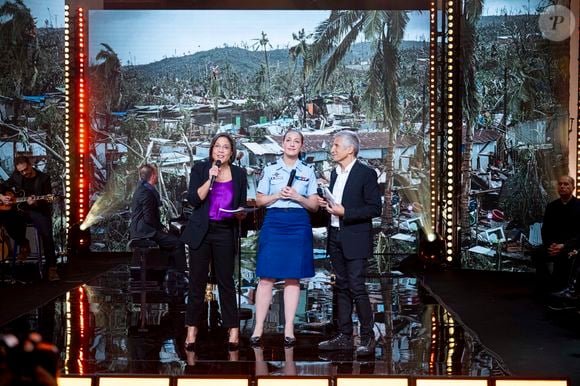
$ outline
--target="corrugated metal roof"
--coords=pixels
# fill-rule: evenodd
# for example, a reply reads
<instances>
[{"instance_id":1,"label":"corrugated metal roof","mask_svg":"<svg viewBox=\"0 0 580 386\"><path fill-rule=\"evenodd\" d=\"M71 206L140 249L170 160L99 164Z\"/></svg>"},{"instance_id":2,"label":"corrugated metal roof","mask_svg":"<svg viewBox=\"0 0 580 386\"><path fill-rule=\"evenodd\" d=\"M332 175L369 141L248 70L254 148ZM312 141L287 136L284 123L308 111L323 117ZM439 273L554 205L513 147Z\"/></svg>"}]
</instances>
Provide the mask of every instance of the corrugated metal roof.
<instances>
[{"instance_id":1,"label":"corrugated metal roof","mask_svg":"<svg viewBox=\"0 0 580 386\"><path fill-rule=\"evenodd\" d=\"M249 149L253 153L256 155L273 154L280 154L283 150L275 143L270 143L260 144L253 142L246 142L242 144L242 145Z\"/></svg>"}]
</instances>

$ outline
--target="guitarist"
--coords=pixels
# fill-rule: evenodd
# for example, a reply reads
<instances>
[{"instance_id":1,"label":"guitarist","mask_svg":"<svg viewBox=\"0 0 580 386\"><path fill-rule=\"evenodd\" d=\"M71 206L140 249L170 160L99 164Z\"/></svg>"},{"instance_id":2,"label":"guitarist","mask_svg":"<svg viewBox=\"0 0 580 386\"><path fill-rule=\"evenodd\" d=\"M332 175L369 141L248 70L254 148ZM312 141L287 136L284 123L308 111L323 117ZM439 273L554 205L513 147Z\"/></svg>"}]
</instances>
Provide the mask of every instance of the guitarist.
<instances>
[{"instance_id":1,"label":"guitarist","mask_svg":"<svg viewBox=\"0 0 580 386\"><path fill-rule=\"evenodd\" d=\"M52 207L50 203L45 200L36 200L33 196L51 195L52 191L50 176L32 167L32 165L28 157L24 156L17 156L14 162L15 166L15 170L10 178L7 182L9 186L14 188L18 191L23 191L28 201L18 206L25 220L32 222L37 229L41 237L46 261L47 273L47 277L49 281L56 281L60 280L57 270L56 261L55 246L53 237L52 216Z\"/></svg>"}]
</instances>

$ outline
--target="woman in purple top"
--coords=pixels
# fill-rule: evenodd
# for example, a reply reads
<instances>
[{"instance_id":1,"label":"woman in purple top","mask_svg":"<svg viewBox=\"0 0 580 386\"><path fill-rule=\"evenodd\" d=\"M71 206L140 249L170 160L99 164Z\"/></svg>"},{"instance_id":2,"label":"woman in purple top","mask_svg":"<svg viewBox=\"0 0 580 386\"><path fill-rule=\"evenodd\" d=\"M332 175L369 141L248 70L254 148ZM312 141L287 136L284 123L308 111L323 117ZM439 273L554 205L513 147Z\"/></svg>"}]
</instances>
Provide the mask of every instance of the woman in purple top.
<instances>
[{"instance_id":1,"label":"woman in purple top","mask_svg":"<svg viewBox=\"0 0 580 386\"><path fill-rule=\"evenodd\" d=\"M234 282L235 251L238 232L236 217L244 214L242 212L234 214L225 212L220 209L230 210L246 206L247 180L245 170L232 164L236 154L235 142L230 135L221 132L212 139L210 146L210 160L197 163L192 167L187 199L194 209L180 239L189 245L189 264L190 280L185 322L187 329L185 348L189 351L194 351L198 330L201 323L210 261L213 261L220 297L220 307L223 325L229 331L228 350L235 351L239 344L239 321Z\"/></svg>"}]
</instances>

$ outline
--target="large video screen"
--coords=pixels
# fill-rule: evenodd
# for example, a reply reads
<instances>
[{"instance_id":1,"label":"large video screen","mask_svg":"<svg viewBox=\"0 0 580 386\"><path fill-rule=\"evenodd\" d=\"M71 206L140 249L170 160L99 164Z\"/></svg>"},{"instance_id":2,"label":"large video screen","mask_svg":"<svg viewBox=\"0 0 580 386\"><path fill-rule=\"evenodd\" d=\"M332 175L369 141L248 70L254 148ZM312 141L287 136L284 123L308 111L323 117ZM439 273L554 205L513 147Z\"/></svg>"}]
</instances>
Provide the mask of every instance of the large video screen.
<instances>
[{"instance_id":1,"label":"large video screen","mask_svg":"<svg viewBox=\"0 0 580 386\"><path fill-rule=\"evenodd\" d=\"M415 229L424 225L429 200L428 113L429 15L427 11L341 10L88 10L90 77L91 161L92 249L96 251L124 251L128 238L129 204L137 179L137 166L148 161L160 165L160 187L165 224L188 215L183 200L192 163L207 158L209 141L217 132L226 131L235 136L240 153L236 160L248 170L250 206L262 167L279 157L281 136L288 127L300 128L305 135L304 161L314 164L322 184L333 166L328 152L334 131L346 128L356 130L361 138L360 158L374 168L384 195L384 215L376 220L376 253L403 253L416 251ZM473 29L462 31L462 46L474 49L462 51L464 63L474 63L463 75L464 158L462 239L466 251L460 258L465 267L481 269L529 270L529 252L541 244L540 231L545 204L557 196L554 183L558 175L571 173L568 161L573 122L569 117L569 39L554 41L542 36L537 20L549 1L466 1L464 9L472 12ZM3 135L0 150L0 177L5 180L14 172L14 156L29 155L37 168L50 174L55 195L64 194L64 0L0 1L0 24L3 53L0 57L0 121ZM60 198L53 203L53 225L57 252L65 253L64 204ZM243 248L251 255L261 220L258 215L245 225L249 232ZM317 250L324 250L324 232L314 228ZM311 51L317 39L326 41L328 50ZM392 51L382 56L387 39ZM338 57L332 48L345 48ZM378 87L386 79L389 89Z\"/></svg>"},{"instance_id":2,"label":"large video screen","mask_svg":"<svg viewBox=\"0 0 580 386\"><path fill-rule=\"evenodd\" d=\"M360 158L374 168L385 193L385 202L424 205L429 198L415 193L409 187L428 186L428 100L429 12L368 10L90 10L89 15L89 55L91 67L91 123L94 133L94 215L98 222L93 225L93 248L124 249L127 240L128 204L137 179L136 167L145 162L157 163L161 171L159 186L167 223L176 218L186 218L189 210L182 200L193 162L207 158L209 142L218 131L234 135L239 152L236 160L248 172L248 206L253 205L257 183L263 167L281 156L282 135L289 127L301 130L305 137L303 160L314 165L321 184L328 180L332 164L330 154L333 133L346 128L357 131L361 139ZM250 231L244 245L252 255L261 218L257 213L243 225ZM393 162L399 176L386 176L386 162ZM395 215L401 223L417 214L405 211ZM325 235L316 238L315 248L323 253Z\"/></svg>"}]
</instances>

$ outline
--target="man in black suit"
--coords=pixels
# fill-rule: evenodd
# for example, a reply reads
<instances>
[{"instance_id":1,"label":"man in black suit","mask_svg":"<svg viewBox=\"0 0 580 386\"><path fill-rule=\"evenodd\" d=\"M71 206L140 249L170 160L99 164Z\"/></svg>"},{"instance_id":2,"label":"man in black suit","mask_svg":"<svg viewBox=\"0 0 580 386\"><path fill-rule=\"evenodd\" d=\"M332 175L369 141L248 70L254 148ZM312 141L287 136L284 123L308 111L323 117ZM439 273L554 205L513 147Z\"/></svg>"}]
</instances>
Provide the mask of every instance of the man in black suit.
<instances>
[{"instance_id":1,"label":"man in black suit","mask_svg":"<svg viewBox=\"0 0 580 386\"><path fill-rule=\"evenodd\" d=\"M360 144L358 137L354 132L345 130L340 132L335 136L331 151L332 159L339 164L331 174L330 188L334 200L319 199L319 203L330 215L330 222L328 230L328 250L336 276L336 301L338 320L338 335L329 340L319 343L319 350L332 350L351 349L353 332L352 313L354 302L360 323L360 344L356 349L357 356L366 356L374 353L375 343L373 327L373 314L365 284L368 260L373 254L372 239L372 218L381 215L381 199L376 172L356 159Z\"/></svg>"},{"instance_id":2,"label":"man in black suit","mask_svg":"<svg viewBox=\"0 0 580 386\"><path fill-rule=\"evenodd\" d=\"M130 236L132 239L139 238L146 238L157 242L160 248L168 252L171 258L170 267L179 272L184 272L186 259L184 245L177 236L166 232L160 220L160 212L159 208L162 204L159 194L155 187L158 180L157 170L153 165L145 164L139 168L139 175L140 179L139 184L133 196L131 211Z\"/></svg>"},{"instance_id":3,"label":"man in black suit","mask_svg":"<svg viewBox=\"0 0 580 386\"><path fill-rule=\"evenodd\" d=\"M580 236L580 201L573 195L575 182L572 177L564 175L559 178L557 188L559 198L549 203L546 208L541 232L543 245L531 256L536 268L538 295L542 296L554 291L560 291L568 285L572 266L571 252L578 247ZM553 269L549 271L552 263Z\"/></svg>"}]
</instances>

